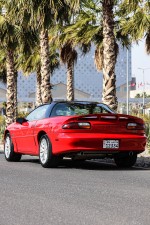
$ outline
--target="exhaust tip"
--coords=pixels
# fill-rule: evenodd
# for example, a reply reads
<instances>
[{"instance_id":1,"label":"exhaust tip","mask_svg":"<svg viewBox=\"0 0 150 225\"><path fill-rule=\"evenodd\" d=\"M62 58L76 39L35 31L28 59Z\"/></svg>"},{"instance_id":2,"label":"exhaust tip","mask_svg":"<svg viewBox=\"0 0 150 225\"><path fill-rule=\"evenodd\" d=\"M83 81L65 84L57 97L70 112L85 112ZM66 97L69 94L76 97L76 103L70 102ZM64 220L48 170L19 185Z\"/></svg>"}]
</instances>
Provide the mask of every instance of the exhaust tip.
<instances>
[{"instance_id":1,"label":"exhaust tip","mask_svg":"<svg viewBox=\"0 0 150 225\"><path fill-rule=\"evenodd\" d=\"M129 151L129 156L134 156L132 155L134 154L132 150L130 153Z\"/></svg>"}]
</instances>

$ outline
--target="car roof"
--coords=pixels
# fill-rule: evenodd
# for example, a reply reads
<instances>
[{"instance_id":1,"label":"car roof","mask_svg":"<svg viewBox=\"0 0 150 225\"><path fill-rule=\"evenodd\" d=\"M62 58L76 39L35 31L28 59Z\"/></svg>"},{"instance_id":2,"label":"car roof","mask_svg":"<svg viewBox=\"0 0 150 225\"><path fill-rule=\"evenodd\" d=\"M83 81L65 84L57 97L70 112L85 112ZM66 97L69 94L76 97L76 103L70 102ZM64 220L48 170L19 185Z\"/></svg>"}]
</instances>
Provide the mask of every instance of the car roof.
<instances>
[{"instance_id":1,"label":"car roof","mask_svg":"<svg viewBox=\"0 0 150 225\"><path fill-rule=\"evenodd\" d=\"M84 105L91 104L99 104L106 105L104 103L91 101L71 101L63 100L65 101L61 100L56 100L54 101L50 102L52 103L47 103L40 105L37 107L36 108L40 107L44 105L50 105L48 106L52 107L57 104L59 103L63 103L74 104L74 103L81 104L86 104Z\"/></svg>"},{"instance_id":2,"label":"car roof","mask_svg":"<svg viewBox=\"0 0 150 225\"><path fill-rule=\"evenodd\" d=\"M64 101L66 100L62 101L60 101L54 100L56 101L52 101L52 103L76 103L89 104L99 104L97 103L101 104L98 102L88 101ZM100 103L102 104L104 103Z\"/></svg>"},{"instance_id":3,"label":"car roof","mask_svg":"<svg viewBox=\"0 0 150 225\"><path fill-rule=\"evenodd\" d=\"M50 103L46 103L39 106L39 107L43 105L54 105L58 103L67 103L71 104L75 103L84 104L101 104L106 105L104 103L91 101L71 101L63 100L65 101L61 100L55 100Z\"/></svg>"}]
</instances>

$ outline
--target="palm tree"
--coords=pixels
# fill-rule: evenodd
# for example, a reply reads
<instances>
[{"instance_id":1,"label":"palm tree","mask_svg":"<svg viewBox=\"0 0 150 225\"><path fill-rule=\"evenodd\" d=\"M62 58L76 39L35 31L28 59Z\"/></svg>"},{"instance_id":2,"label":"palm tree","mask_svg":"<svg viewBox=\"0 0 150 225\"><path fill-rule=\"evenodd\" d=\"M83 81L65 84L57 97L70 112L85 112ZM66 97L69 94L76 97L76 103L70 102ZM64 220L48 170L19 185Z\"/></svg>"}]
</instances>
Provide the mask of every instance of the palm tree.
<instances>
[{"instance_id":1,"label":"palm tree","mask_svg":"<svg viewBox=\"0 0 150 225\"><path fill-rule=\"evenodd\" d=\"M77 60L77 54L76 50L72 47L72 44L68 42L67 44L66 42L60 50L60 58L63 63L67 65L67 101L73 101L74 99L74 64Z\"/></svg>"},{"instance_id":2,"label":"palm tree","mask_svg":"<svg viewBox=\"0 0 150 225\"><path fill-rule=\"evenodd\" d=\"M5 53L6 61L6 71L7 77L6 75L7 91L7 98L6 117L6 126L13 122L14 122L14 118L15 116L14 112L15 96L15 91L14 87L16 72L15 68L14 55L14 51L16 47L17 39L16 37L17 31L16 27L10 23L7 17L7 14L1 14L0 17L0 33L1 39L0 44L1 50L2 48Z\"/></svg>"},{"instance_id":3,"label":"palm tree","mask_svg":"<svg viewBox=\"0 0 150 225\"><path fill-rule=\"evenodd\" d=\"M116 88L116 84L115 86L116 80L115 70L116 58L116 41L114 33L114 25L115 27L114 19L114 15L113 11L114 7L114 0L103 0L102 3L103 24L103 72L103 102L108 105L111 106L112 109L116 110L117 108Z\"/></svg>"},{"instance_id":4,"label":"palm tree","mask_svg":"<svg viewBox=\"0 0 150 225\"><path fill-rule=\"evenodd\" d=\"M63 63L67 65L67 100L69 101L73 101L74 99L74 65L77 61L77 51L75 50L75 46L79 44L79 39L77 42L74 37L70 36L70 32L68 28L72 27L73 30L75 19L76 21L75 15L76 14L72 13L69 18L66 24L64 25L63 23L63 27L59 26L58 27L58 31L56 27L56 29L58 34L56 40L58 39L58 47L60 44L60 58ZM82 44L82 52L85 54L88 50L89 49L86 44ZM74 2L69 2L72 8L73 6L73 9L76 5L76 3ZM78 31L80 28L81 23L78 27L77 23L76 26L75 30ZM74 35L74 32L71 32L71 35ZM85 1L81 1L81 5L83 5L82 3ZM78 38L82 37L80 36L82 35L78 35ZM86 4L87 6L87 2L86 0ZM91 0L90 0L90 4L91 2ZM77 20L80 21L80 20L81 19Z\"/></svg>"},{"instance_id":5,"label":"palm tree","mask_svg":"<svg viewBox=\"0 0 150 225\"><path fill-rule=\"evenodd\" d=\"M116 109L117 107L116 89L115 82L116 82L115 69L116 60L118 52L118 46L116 40L121 41L122 45L129 46L129 40L128 35L122 35L120 28L120 23L119 18L115 19L115 24L114 21L114 14L113 16L114 1L98 1L97 5L93 0L88 0L82 3L82 7L79 14L75 19L75 24L67 26L64 30L64 32L66 35L66 41L71 39L74 45L79 45L84 53L87 53L90 49L92 43L94 43L96 47L95 54L95 64L98 71L103 70L103 102L109 105L111 108Z\"/></svg>"},{"instance_id":6,"label":"palm tree","mask_svg":"<svg viewBox=\"0 0 150 225\"><path fill-rule=\"evenodd\" d=\"M29 18L29 23L34 29L38 29L40 44L40 48L41 70L41 81L42 101L43 103L47 103L51 101L52 99L51 88L50 79L51 73L50 66L49 51L49 47L48 32L49 28L55 25L57 19L57 23L61 18L62 22L65 18L67 19L66 13L68 8L64 0L54 0L50 1L40 0L30 0L30 2L25 0L12 0L10 4L12 4L16 6L16 8L15 12L20 21L22 21L21 17L22 18L24 14L28 13L30 20Z\"/></svg>"},{"instance_id":7,"label":"palm tree","mask_svg":"<svg viewBox=\"0 0 150 225\"><path fill-rule=\"evenodd\" d=\"M37 83L36 90L36 106L38 106L42 104L41 89L41 73L40 58L38 46L36 46L34 50L32 48L32 53L28 54L25 54L23 51L20 55L18 59L18 68L24 72L22 73L26 76L29 76L31 73L36 72Z\"/></svg>"},{"instance_id":8,"label":"palm tree","mask_svg":"<svg viewBox=\"0 0 150 225\"><path fill-rule=\"evenodd\" d=\"M48 29L56 25L56 20L65 20L68 18L66 17L65 19L67 6L65 3L65 1L55 0L48 2L46 0L43 7L43 2L38 5L38 7L37 7L40 12L39 18L40 28L40 45L41 53L40 51L41 61L41 75L42 79L41 83L42 101L44 103L48 103L46 102L52 101L51 87L50 80L50 71L51 73L50 65L49 52L48 33Z\"/></svg>"},{"instance_id":9,"label":"palm tree","mask_svg":"<svg viewBox=\"0 0 150 225\"><path fill-rule=\"evenodd\" d=\"M15 21L13 14L13 9L16 9L11 6L11 1L9 1L3 0L3 5L2 3L1 7L5 7L5 13L1 10L0 28L1 42L1 47L5 52L6 59L7 81L7 101L6 116L7 114L6 121L6 125L8 125L14 121L16 120L17 114L17 66L16 61L18 57L18 55L20 55L21 50L25 52L29 50L34 43L35 35L33 40L33 32L26 28L25 30L25 25L19 26L18 20L16 19Z\"/></svg>"},{"instance_id":10,"label":"palm tree","mask_svg":"<svg viewBox=\"0 0 150 225\"><path fill-rule=\"evenodd\" d=\"M41 69L40 52L37 44L31 51L30 55L22 53L19 58L18 63L18 67L22 70L24 74L28 76L29 75L34 72L36 72L36 78L37 82L36 89L36 106L38 106L42 104L42 99L41 82ZM53 74L54 70L59 67L58 54L59 53L56 53L55 49L52 49L51 52L51 56L49 53L50 67L51 74Z\"/></svg>"}]
</instances>

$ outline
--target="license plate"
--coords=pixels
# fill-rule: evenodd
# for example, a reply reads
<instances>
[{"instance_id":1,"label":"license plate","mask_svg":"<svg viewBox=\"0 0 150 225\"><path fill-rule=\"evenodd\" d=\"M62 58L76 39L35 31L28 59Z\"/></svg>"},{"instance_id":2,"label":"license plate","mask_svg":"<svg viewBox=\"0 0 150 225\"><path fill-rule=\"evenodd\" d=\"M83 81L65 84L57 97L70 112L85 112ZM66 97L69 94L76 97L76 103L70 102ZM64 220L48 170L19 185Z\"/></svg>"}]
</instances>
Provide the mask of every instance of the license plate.
<instances>
[{"instance_id":1,"label":"license plate","mask_svg":"<svg viewBox=\"0 0 150 225\"><path fill-rule=\"evenodd\" d=\"M103 140L103 148L108 149L118 149L119 147L119 140Z\"/></svg>"}]
</instances>

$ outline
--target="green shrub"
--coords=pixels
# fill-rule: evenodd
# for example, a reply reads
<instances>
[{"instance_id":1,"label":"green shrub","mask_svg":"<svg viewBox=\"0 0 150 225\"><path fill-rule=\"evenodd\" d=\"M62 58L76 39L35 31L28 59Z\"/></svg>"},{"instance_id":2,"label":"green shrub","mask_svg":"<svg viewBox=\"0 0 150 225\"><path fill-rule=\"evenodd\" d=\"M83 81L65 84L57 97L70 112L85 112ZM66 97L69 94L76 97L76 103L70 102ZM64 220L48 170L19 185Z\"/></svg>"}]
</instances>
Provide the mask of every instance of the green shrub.
<instances>
[{"instance_id":1,"label":"green shrub","mask_svg":"<svg viewBox=\"0 0 150 225\"><path fill-rule=\"evenodd\" d=\"M0 142L2 142L4 134L5 126L5 117L4 116L0 116Z\"/></svg>"},{"instance_id":2,"label":"green shrub","mask_svg":"<svg viewBox=\"0 0 150 225\"><path fill-rule=\"evenodd\" d=\"M148 115L138 114L140 115L135 115L143 119L145 123L146 127L145 132L146 132L147 140L147 147L150 151L150 117Z\"/></svg>"},{"instance_id":3,"label":"green shrub","mask_svg":"<svg viewBox=\"0 0 150 225\"><path fill-rule=\"evenodd\" d=\"M17 116L17 118L24 118L30 113L23 112L19 112Z\"/></svg>"}]
</instances>

